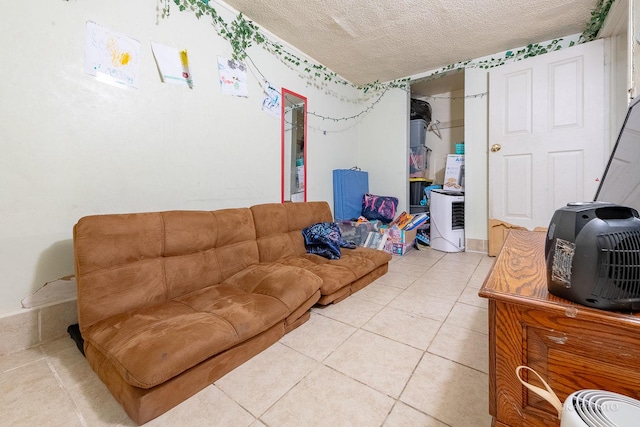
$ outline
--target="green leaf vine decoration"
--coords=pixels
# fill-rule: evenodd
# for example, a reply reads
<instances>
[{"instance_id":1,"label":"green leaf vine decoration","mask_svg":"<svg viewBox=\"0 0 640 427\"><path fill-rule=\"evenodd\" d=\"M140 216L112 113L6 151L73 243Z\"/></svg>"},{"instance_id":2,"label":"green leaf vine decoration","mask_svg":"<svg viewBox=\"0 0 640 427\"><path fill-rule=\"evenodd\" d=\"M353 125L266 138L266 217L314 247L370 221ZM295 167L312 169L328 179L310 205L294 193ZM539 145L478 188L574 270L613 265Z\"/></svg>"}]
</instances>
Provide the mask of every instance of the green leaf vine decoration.
<instances>
[{"instance_id":1,"label":"green leaf vine decoration","mask_svg":"<svg viewBox=\"0 0 640 427\"><path fill-rule=\"evenodd\" d=\"M542 45L538 43L530 44L523 48L516 50L515 52L511 50L506 52L502 58L491 58L487 60L482 60L472 65L478 68L487 69L503 65L508 61L512 62L544 54L550 52L559 50L563 47L561 43L563 38L553 40L546 45ZM575 42L571 41L568 46L575 46Z\"/></svg>"},{"instance_id":2,"label":"green leaf vine decoration","mask_svg":"<svg viewBox=\"0 0 640 427\"><path fill-rule=\"evenodd\" d=\"M300 76L325 85L330 82L340 85L348 85L362 91L365 95L370 91L377 91L392 88L398 88L407 89L411 79L407 78L398 79L385 83L377 81L361 85L356 85L345 80L322 65L303 59L284 48L282 44L272 41L261 32L258 26L239 13L230 24L224 21L213 7L209 5L209 0L158 0L164 3L163 7L158 9L158 17L167 18L170 14L170 1L176 4L180 11L192 11L198 19L207 15L211 20L216 32L230 43L233 52L232 59L239 61L243 61L248 58L247 49L254 45L258 45L279 58L284 64L293 69L301 69L305 74ZM460 71L468 67L487 69L503 65L507 62L512 62L573 46L576 42L572 41L566 46L562 45L563 38L558 38L546 44L533 43L515 51L508 51L501 57L492 58L476 62L469 61L463 61L448 65L418 81L426 81L442 77L452 71ZM602 26L614 0L598 0L596 7L591 13L591 18L577 43L584 43L595 39Z\"/></svg>"},{"instance_id":3,"label":"green leaf vine decoration","mask_svg":"<svg viewBox=\"0 0 640 427\"><path fill-rule=\"evenodd\" d=\"M209 6L209 0L172 0L178 7L180 11L190 10L195 13L196 18L199 19L204 16L209 16L215 29L218 34L229 42L233 51L232 58L238 61L242 61L247 57L246 50L254 44L259 45L265 43L265 37L259 30L259 28L252 21L245 19L241 12L230 25L224 21L213 7ZM170 14L170 9L168 0L166 0L163 8L161 12L161 17L166 19Z\"/></svg>"},{"instance_id":4,"label":"green leaf vine decoration","mask_svg":"<svg viewBox=\"0 0 640 427\"><path fill-rule=\"evenodd\" d=\"M595 39L602 27L612 5L615 0L599 0L595 9L591 13L591 17L584 31L580 37L580 43L591 41Z\"/></svg>"},{"instance_id":5,"label":"green leaf vine decoration","mask_svg":"<svg viewBox=\"0 0 640 427\"><path fill-rule=\"evenodd\" d=\"M425 79L420 79L420 81L426 81L441 77L446 73L452 70L461 70L465 68L475 68L488 69L503 65L508 62L513 62L559 50L565 47L569 47L594 40L597 36L604 23L606 17L612 5L615 0L599 0L595 8L591 13L591 18L582 34L579 36L578 41L571 41L564 47L562 38L556 39L551 41L546 44L534 43L515 51L511 50L506 52L503 57L494 57L476 62L468 61L460 62L443 67L442 69L433 73Z\"/></svg>"},{"instance_id":6,"label":"green leaf vine decoration","mask_svg":"<svg viewBox=\"0 0 640 427\"><path fill-rule=\"evenodd\" d=\"M336 73L331 71L324 66L299 57L286 49L282 44L272 41L261 32L258 26L239 13L235 20L229 24L222 19L215 9L209 4L209 0L171 0L177 5L180 11L192 11L198 19L204 16L210 17L213 26L218 34L229 42L233 51L232 58L238 61L243 61L248 58L247 51L254 44L260 46L277 57L288 66L293 69L302 67L308 78L321 81L325 84L330 82L340 85L349 85L366 93L371 90L375 91L392 87L406 88L409 78L398 79L383 84L377 81L363 85L356 85L341 78ZM170 16L170 0L162 0L164 3L163 7L158 9L158 17L163 19Z\"/></svg>"}]
</instances>

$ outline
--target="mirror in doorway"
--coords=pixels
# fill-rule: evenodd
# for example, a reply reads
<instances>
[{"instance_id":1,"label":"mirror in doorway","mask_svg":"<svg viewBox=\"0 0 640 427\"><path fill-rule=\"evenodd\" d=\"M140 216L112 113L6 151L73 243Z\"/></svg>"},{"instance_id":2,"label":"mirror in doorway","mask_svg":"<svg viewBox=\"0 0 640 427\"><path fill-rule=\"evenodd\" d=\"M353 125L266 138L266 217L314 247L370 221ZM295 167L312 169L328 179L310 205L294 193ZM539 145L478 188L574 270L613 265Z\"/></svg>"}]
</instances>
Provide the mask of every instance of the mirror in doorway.
<instances>
[{"instance_id":1,"label":"mirror in doorway","mask_svg":"<svg viewBox=\"0 0 640 427\"><path fill-rule=\"evenodd\" d=\"M287 89L282 88L281 118L282 166L281 185L282 202L288 201L293 202L306 202L306 167L307 163L306 148L307 127L306 123L307 107L307 99L302 96Z\"/></svg>"}]
</instances>

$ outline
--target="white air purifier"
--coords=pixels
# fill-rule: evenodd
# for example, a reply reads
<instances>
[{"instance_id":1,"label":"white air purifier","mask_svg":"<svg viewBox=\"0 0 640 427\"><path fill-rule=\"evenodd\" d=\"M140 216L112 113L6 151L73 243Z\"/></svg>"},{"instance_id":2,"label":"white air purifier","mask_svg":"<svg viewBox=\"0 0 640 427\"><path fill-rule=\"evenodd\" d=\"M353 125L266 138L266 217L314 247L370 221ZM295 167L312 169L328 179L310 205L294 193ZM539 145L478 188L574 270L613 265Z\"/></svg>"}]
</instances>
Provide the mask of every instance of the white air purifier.
<instances>
[{"instance_id":1,"label":"white air purifier","mask_svg":"<svg viewBox=\"0 0 640 427\"><path fill-rule=\"evenodd\" d=\"M640 401L620 394L602 390L583 389L575 392L568 396L564 403L562 412L561 423L561 427L631 427L640 425Z\"/></svg>"},{"instance_id":2,"label":"white air purifier","mask_svg":"<svg viewBox=\"0 0 640 427\"><path fill-rule=\"evenodd\" d=\"M560 419L560 427L634 427L640 425L640 401L624 395L604 390L584 389L573 392L568 396L563 404L549 385L536 371L526 366L518 366L516 370L516 375L519 381L527 388L550 403L556 410ZM532 385L524 380L519 373L523 370L527 370L538 377L544 388Z\"/></svg>"},{"instance_id":3,"label":"white air purifier","mask_svg":"<svg viewBox=\"0 0 640 427\"><path fill-rule=\"evenodd\" d=\"M460 193L449 192L441 190L432 190L429 197L430 215L430 248L445 252L461 252L465 250L464 215L464 195Z\"/></svg>"}]
</instances>

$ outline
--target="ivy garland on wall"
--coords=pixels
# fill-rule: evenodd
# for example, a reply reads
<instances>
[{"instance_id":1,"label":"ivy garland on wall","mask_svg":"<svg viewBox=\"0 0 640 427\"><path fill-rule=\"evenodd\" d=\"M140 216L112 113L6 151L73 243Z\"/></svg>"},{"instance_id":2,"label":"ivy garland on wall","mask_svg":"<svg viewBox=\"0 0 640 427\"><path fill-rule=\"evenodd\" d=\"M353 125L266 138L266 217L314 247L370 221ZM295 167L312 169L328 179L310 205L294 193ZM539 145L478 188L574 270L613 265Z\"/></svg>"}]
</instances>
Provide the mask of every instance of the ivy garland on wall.
<instances>
[{"instance_id":1,"label":"ivy garland on wall","mask_svg":"<svg viewBox=\"0 0 640 427\"><path fill-rule=\"evenodd\" d=\"M599 0L596 8L592 11L590 20L580 38L580 43L591 41L595 39L603 25L611 7L615 0Z\"/></svg>"},{"instance_id":2,"label":"ivy garland on wall","mask_svg":"<svg viewBox=\"0 0 640 427\"><path fill-rule=\"evenodd\" d=\"M461 71L466 68L477 68L488 69L503 65L508 62L513 62L559 50L565 47L569 47L591 41L595 40L604 23L606 17L612 5L615 0L599 0L595 8L591 13L591 17L586 26L586 28L576 41L571 41L565 46L563 45L564 39L561 38L553 40L545 44L535 43L514 51L511 50L504 53L502 57L493 57L475 62L469 61L464 61L449 65L419 80L423 82L442 77L447 73L451 71Z\"/></svg>"},{"instance_id":3,"label":"ivy garland on wall","mask_svg":"<svg viewBox=\"0 0 640 427\"><path fill-rule=\"evenodd\" d=\"M397 79L386 83L374 82L361 85L355 85L341 78L324 66L299 57L286 49L282 44L272 41L261 32L258 26L239 13L231 23L225 22L211 5L209 0L159 0L164 2L162 7L158 11L160 18L167 18L170 14L170 1L177 5L180 11L191 11L195 13L196 18L209 17L217 33L229 42L233 51L232 58L239 61L244 61L248 56L246 51L253 45L259 45L276 56L289 67L301 69L309 79L319 81L325 84L331 82L341 85L349 85L366 93L371 90L375 91L392 88L407 88L411 78ZM448 65L420 80L425 81L438 78L453 70L462 70L468 67L488 69L508 63L558 50L564 48L561 37L546 44L530 44L523 48L516 51L507 51L503 56L475 62L469 61L463 61ZM577 42L578 44L594 40L602 26L614 0L599 0L584 31ZM567 47L577 44L572 41Z\"/></svg>"},{"instance_id":4,"label":"ivy garland on wall","mask_svg":"<svg viewBox=\"0 0 640 427\"><path fill-rule=\"evenodd\" d=\"M378 82L376 82L360 86L353 85L322 65L303 59L289 51L281 44L273 41L260 32L259 27L239 13L233 21L229 24L223 20L215 9L209 4L209 0L171 0L178 6L180 11L188 10L194 12L197 19L207 16L212 20L212 24L218 34L229 42L233 51L232 58L239 61L247 59L247 49L254 45L259 45L276 56L288 66L296 68L302 67L304 72L309 76L317 80L356 87L366 92L371 89L381 89L385 87ZM159 12L162 19L170 16L170 0L163 0L165 5ZM401 79L394 83L389 83L395 86L401 86L400 82L409 79Z\"/></svg>"}]
</instances>

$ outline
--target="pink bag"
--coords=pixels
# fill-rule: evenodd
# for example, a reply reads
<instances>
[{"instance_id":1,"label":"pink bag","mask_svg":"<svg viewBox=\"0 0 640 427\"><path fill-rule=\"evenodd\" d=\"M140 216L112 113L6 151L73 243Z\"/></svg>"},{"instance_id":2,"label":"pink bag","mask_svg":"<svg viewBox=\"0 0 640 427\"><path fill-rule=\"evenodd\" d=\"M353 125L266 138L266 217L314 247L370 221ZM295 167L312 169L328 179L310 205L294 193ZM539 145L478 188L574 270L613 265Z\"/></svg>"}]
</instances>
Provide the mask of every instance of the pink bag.
<instances>
[{"instance_id":1,"label":"pink bag","mask_svg":"<svg viewBox=\"0 0 640 427\"><path fill-rule=\"evenodd\" d=\"M363 195L362 208L362 216L369 220L379 220L385 223L390 223L395 217L398 204L398 199L394 197L374 195L367 193Z\"/></svg>"}]
</instances>

